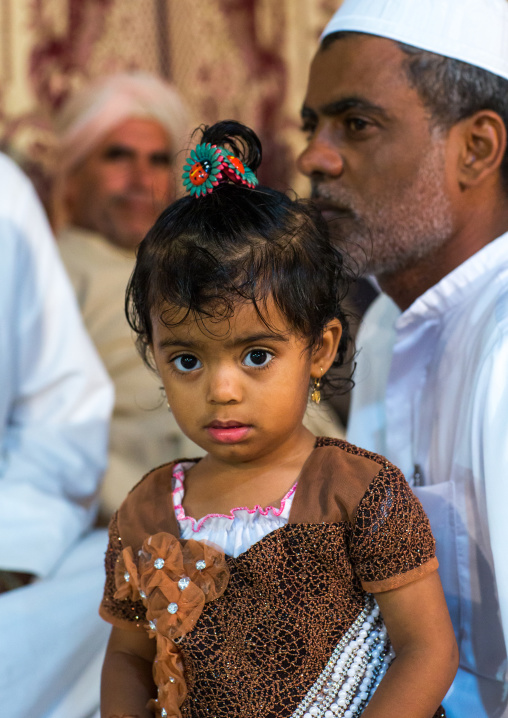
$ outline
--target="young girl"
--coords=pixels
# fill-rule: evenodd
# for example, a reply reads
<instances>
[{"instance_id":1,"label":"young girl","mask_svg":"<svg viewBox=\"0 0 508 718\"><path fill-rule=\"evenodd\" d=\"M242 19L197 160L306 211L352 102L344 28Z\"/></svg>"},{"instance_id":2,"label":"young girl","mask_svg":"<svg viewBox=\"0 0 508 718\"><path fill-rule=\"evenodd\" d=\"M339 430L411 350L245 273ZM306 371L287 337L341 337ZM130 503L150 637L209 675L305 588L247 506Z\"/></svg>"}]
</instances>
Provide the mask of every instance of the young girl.
<instances>
[{"instance_id":1,"label":"young girl","mask_svg":"<svg viewBox=\"0 0 508 718\"><path fill-rule=\"evenodd\" d=\"M144 358L155 365L164 386L169 406L184 433L208 452L204 458L165 464L142 478L111 521L106 586L100 614L114 625L103 669L102 718L160 716L195 718L353 718L432 717L445 715L439 705L458 667L456 645L438 577L433 538L425 514L399 471L382 457L337 440L315 437L301 424L310 392L317 403L329 369L342 363L348 338L347 321L340 306L346 289L341 254L331 245L323 219L309 204L257 185L255 173L262 155L258 139L249 129L230 121L208 128L185 166L184 181L190 195L169 206L143 241L128 291L128 313Z\"/></svg>"}]
</instances>

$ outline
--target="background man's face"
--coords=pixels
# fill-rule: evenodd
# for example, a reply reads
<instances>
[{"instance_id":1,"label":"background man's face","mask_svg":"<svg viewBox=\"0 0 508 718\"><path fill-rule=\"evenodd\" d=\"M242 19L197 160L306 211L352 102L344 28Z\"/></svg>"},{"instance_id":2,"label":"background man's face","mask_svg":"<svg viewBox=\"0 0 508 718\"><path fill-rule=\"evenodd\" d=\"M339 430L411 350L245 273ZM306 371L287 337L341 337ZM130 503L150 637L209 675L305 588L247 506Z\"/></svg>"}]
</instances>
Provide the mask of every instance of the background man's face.
<instances>
[{"instance_id":1,"label":"background man's face","mask_svg":"<svg viewBox=\"0 0 508 718\"><path fill-rule=\"evenodd\" d=\"M372 36L352 35L335 41L328 49L318 51L311 67L308 89L302 113L308 144L299 159L299 169L311 179L313 197L319 204L337 242L345 242L346 251L364 268L380 277L391 274L418 261L448 240L453 230L451 205L447 179L447 139L443 132L431 129L429 119L416 91L409 86L402 64L405 55L392 41Z\"/></svg>"},{"instance_id":2,"label":"background man's face","mask_svg":"<svg viewBox=\"0 0 508 718\"><path fill-rule=\"evenodd\" d=\"M163 127L152 119L130 118L111 131L69 178L67 196L71 222L78 226L98 232L114 244L122 247L135 248L162 211L173 198L175 185L173 173L170 164L170 141Z\"/></svg>"}]
</instances>

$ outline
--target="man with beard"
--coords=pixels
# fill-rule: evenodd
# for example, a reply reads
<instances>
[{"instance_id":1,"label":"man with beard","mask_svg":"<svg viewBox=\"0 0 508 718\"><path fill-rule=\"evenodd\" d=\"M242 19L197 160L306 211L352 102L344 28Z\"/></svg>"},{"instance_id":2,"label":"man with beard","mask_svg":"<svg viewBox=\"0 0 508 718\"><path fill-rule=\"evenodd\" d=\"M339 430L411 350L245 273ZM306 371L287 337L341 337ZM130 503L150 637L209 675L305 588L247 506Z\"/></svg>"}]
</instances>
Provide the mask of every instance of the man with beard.
<instances>
[{"instance_id":1,"label":"man with beard","mask_svg":"<svg viewBox=\"0 0 508 718\"><path fill-rule=\"evenodd\" d=\"M504 0L391 0L345 0L327 27L312 65L302 116L309 143L299 160L300 169L311 178L312 191L335 235L357 265L375 276L383 292L366 315L358 340L360 350L348 437L352 442L382 454L402 468L429 515L436 538L441 575L461 654L460 670L444 704L450 718L508 717L508 564L505 553L508 542L508 407L508 2Z\"/></svg>"},{"instance_id":2,"label":"man with beard","mask_svg":"<svg viewBox=\"0 0 508 718\"><path fill-rule=\"evenodd\" d=\"M182 455L201 455L202 451L185 437L161 398L160 379L148 372L136 350L124 310L126 286L135 264L135 250L158 216L175 195L174 160L187 132L187 118L180 96L172 86L147 72L117 74L101 78L72 95L59 113L56 124L59 143L59 160L53 211L60 251L74 287L86 326L114 383L116 397L111 429L108 466L101 492L101 519L106 522L130 489L151 468Z\"/></svg>"}]
</instances>

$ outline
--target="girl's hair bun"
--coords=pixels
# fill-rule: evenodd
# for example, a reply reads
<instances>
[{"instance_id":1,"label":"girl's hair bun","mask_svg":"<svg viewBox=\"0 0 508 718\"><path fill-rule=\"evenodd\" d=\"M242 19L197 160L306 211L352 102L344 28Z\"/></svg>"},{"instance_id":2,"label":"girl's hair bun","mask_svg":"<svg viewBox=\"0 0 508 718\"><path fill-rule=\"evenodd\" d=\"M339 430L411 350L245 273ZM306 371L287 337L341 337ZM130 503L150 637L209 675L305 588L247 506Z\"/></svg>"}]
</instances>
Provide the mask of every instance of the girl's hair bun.
<instances>
[{"instance_id":1,"label":"girl's hair bun","mask_svg":"<svg viewBox=\"0 0 508 718\"><path fill-rule=\"evenodd\" d=\"M232 151L231 152L254 172L256 172L262 160L262 147L259 139L255 132L246 126L234 120L225 120L210 126L206 126L199 129L202 133L201 143L207 143L228 148Z\"/></svg>"}]
</instances>

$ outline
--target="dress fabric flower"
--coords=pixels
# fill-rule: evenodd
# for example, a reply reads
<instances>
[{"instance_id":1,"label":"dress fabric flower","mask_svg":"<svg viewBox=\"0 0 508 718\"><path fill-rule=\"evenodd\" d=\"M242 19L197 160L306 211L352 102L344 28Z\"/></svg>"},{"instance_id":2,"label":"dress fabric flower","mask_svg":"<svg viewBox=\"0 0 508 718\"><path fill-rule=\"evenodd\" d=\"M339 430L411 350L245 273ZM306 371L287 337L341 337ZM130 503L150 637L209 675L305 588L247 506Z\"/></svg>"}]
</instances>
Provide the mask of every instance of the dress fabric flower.
<instances>
[{"instance_id":1,"label":"dress fabric flower","mask_svg":"<svg viewBox=\"0 0 508 718\"><path fill-rule=\"evenodd\" d=\"M209 143L198 144L191 152L185 164L182 176L184 186L191 196L199 197L211 192L219 183L222 178L222 171L224 164L223 149Z\"/></svg>"},{"instance_id":2,"label":"dress fabric flower","mask_svg":"<svg viewBox=\"0 0 508 718\"><path fill-rule=\"evenodd\" d=\"M183 565L182 548L178 539L169 533L162 532L149 537L144 542L138 559L140 588L147 596L155 588L172 581L178 580L183 574Z\"/></svg>"},{"instance_id":3,"label":"dress fabric flower","mask_svg":"<svg viewBox=\"0 0 508 718\"><path fill-rule=\"evenodd\" d=\"M193 628L203 609L205 598L203 591L191 582L182 592L176 583L168 579L163 585L153 590L147 600L147 619L152 621L156 624L157 632L170 639L178 639Z\"/></svg>"},{"instance_id":4,"label":"dress fabric flower","mask_svg":"<svg viewBox=\"0 0 508 718\"><path fill-rule=\"evenodd\" d=\"M139 579L138 568L134 559L132 549L129 547L124 549L115 567L115 579L116 591L114 595L116 599L124 599L139 600L140 596L139 591Z\"/></svg>"},{"instance_id":5,"label":"dress fabric flower","mask_svg":"<svg viewBox=\"0 0 508 718\"><path fill-rule=\"evenodd\" d=\"M192 582L202 590L206 603L216 599L223 594L229 580L229 570L223 553L202 542L189 539L183 545L182 552L184 563L184 569Z\"/></svg>"},{"instance_id":6,"label":"dress fabric flower","mask_svg":"<svg viewBox=\"0 0 508 718\"><path fill-rule=\"evenodd\" d=\"M183 667L178 648L172 641L159 634L157 638L157 655L153 665L153 672L154 680L158 688L158 696L156 701L149 701L148 707L159 717L164 709L167 716L180 718L181 714L179 709L187 696L187 686L184 678Z\"/></svg>"},{"instance_id":7,"label":"dress fabric flower","mask_svg":"<svg viewBox=\"0 0 508 718\"><path fill-rule=\"evenodd\" d=\"M153 669L154 680L158 688L158 699L150 701L149 707L158 717L181 718L180 707L186 698L187 692L177 641L194 627L206 603L223 595L229 580L229 572L224 553L199 541L191 540L183 541L165 531L146 537L136 561L131 547L124 549L115 569L116 594L114 598L137 600L141 598L146 608L147 629L149 637L156 638L157 648Z\"/></svg>"}]
</instances>

